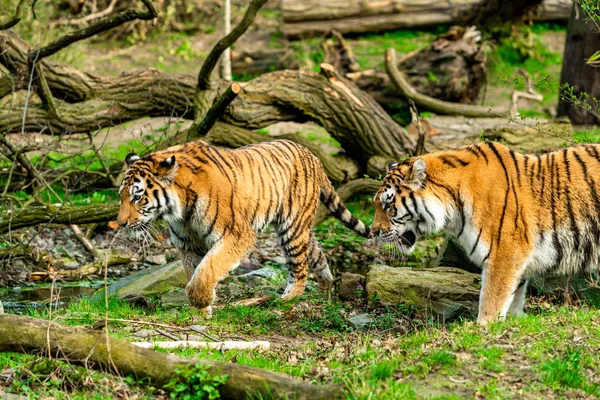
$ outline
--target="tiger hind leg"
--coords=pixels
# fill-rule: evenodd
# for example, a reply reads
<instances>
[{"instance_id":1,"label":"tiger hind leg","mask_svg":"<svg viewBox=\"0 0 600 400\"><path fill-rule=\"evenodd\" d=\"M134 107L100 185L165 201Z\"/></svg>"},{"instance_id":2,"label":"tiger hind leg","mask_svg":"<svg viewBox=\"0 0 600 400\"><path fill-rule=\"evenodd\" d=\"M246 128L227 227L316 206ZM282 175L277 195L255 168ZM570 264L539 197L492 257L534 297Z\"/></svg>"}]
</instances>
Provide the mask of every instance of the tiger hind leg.
<instances>
[{"instance_id":1,"label":"tiger hind leg","mask_svg":"<svg viewBox=\"0 0 600 400\"><path fill-rule=\"evenodd\" d=\"M320 245L311 234L309 248L309 268L314 274L319 286L323 290L329 290L333 281L333 277L326 258L322 250Z\"/></svg>"},{"instance_id":2,"label":"tiger hind leg","mask_svg":"<svg viewBox=\"0 0 600 400\"><path fill-rule=\"evenodd\" d=\"M302 295L305 289L308 275L309 259L309 250L311 247L310 237L309 233L300 233L292 236L287 240L285 235L280 234L279 239L288 263L289 276L287 285L281 299L289 300L295 297Z\"/></svg>"}]
</instances>

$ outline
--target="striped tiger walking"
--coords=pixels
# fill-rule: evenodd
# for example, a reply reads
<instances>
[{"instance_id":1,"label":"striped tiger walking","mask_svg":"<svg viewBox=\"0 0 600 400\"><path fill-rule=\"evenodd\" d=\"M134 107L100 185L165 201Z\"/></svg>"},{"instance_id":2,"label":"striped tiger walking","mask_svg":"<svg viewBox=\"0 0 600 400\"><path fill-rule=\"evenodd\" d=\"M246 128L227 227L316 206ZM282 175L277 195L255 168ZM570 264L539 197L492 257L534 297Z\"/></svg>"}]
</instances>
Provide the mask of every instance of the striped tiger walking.
<instances>
[{"instance_id":1,"label":"striped tiger walking","mask_svg":"<svg viewBox=\"0 0 600 400\"><path fill-rule=\"evenodd\" d=\"M153 220L163 218L168 223L173 243L182 250L184 265L189 281L185 290L192 305L208 312L215 298L215 285L234 268L255 245L256 235L270 224L274 226L289 265L289 280L282 299L290 299L303 294L310 266L321 288L328 288L333 279L326 258L310 230L320 199L332 214L347 227L368 238L371 230L350 213L341 201L325 173L319 159L302 146L288 140L276 140L251 145L234 150L220 149L199 141L150 154L142 158L132 153L125 158L127 170L120 188L121 206L117 221L122 226L142 230Z\"/></svg>"},{"instance_id":2,"label":"striped tiger walking","mask_svg":"<svg viewBox=\"0 0 600 400\"><path fill-rule=\"evenodd\" d=\"M481 325L510 313L520 315L523 311L527 279L534 276L549 273L568 275L598 270L600 263L600 145L581 145L542 155L520 155L498 143L488 142L449 151L438 152L411 158L401 163L390 163L381 187L375 197L376 213L372 226L373 234L383 241L396 243L401 251L408 253L414 249L416 240L425 234L444 230L456 237L472 261L482 267L482 283L478 320Z\"/></svg>"}]
</instances>

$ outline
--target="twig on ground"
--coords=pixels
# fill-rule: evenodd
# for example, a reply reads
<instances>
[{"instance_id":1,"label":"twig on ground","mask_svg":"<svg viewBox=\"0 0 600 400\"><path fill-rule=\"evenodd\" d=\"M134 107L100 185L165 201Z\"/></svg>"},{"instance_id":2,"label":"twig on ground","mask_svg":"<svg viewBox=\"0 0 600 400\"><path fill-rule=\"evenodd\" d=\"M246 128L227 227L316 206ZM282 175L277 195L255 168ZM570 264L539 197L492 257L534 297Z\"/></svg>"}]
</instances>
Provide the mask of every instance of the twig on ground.
<instances>
[{"instance_id":1,"label":"twig on ground","mask_svg":"<svg viewBox=\"0 0 600 400\"><path fill-rule=\"evenodd\" d=\"M219 342L221 340L220 339L205 332L205 328L197 325L192 325L188 327L188 329L200 334L201 335L215 342Z\"/></svg>"},{"instance_id":2,"label":"twig on ground","mask_svg":"<svg viewBox=\"0 0 600 400\"><path fill-rule=\"evenodd\" d=\"M180 341L181 340L177 337L161 329L156 329L156 332L163 336L164 336L172 340L176 341Z\"/></svg>"},{"instance_id":3,"label":"twig on ground","mask_svg":"<svg viewBox=\"0 0 600 400\"><path fill-rule=\"evenodd\" d=\"M95 259L98 258L98 253L93 245L89 239L85 236L84 236L82 232L78 226L74 224L70 224L69 226L77 239Z\"/></svg>"},{"instance_id":4,"label":"twig on ground","mask_svg":"<svg viewBox=\"0 0 600 400\"><path fill-rule=\"evenodd\" d=\"M166 349L197 348L204 348L217 349L223 351L227 351L233 349L238 349L242 350L251 349L255 349L268 350L270 347L270 342L266 341L254 341L250 342L232 341L214 342L192 341L169 341L165 342L132 342L133 345L144 348L152 348L156 347Z\"/></svg>"}]
</instances>

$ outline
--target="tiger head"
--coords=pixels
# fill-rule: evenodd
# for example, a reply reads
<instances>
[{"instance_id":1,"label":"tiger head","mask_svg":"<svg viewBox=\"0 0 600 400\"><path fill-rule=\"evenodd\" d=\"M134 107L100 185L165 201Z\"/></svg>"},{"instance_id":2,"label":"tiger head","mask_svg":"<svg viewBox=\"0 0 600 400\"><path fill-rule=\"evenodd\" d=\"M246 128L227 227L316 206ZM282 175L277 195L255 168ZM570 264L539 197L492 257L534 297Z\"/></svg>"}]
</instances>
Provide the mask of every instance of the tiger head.
<instances>
[{"instance_id":1,"label":"tiger head","mask_svg":"<svg viewBox=\"0 0 600 400\"><path fill-rule=\"evenodd\" d=\"M424 234L440 230L443 226L444 220L444 209L437 197L431 195L427 187L426 161L422 158L414 158L401 163L387 163L387 173L379 190L375 196L376 213L371 228L374 236L383 242L395 243L402 252L409 253L414 250L417 239Z\"/></svg>"},{"instance_id":2,"label":"tiger head","mask_svg":"<svg viewBox=\"0 0 600 400\"><path fill-rule=\"evenodd\" d=\"M133 229L141 229L155 219L173 214L178 208L178 198L176 193L172 193L172 185L176 177L179 166L174 155L169 156L159 154L155 154L141 158L136 153L129 153L125 159L125 165L127 169L120 189L121 203L117 221L120 226L126 226Z\"/></svg>"}]
</instances>

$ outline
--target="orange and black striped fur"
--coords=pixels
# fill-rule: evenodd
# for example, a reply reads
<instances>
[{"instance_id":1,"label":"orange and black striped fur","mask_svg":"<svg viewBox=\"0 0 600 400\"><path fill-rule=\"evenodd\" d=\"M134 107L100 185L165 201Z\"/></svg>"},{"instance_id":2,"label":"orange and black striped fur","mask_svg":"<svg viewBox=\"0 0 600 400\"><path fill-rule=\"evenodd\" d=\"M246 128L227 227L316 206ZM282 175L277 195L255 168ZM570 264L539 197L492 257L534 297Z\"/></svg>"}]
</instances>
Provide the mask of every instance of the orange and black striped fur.
<instances>
[{"instance_id":1,"label":"orange and black striped fur","mask_svg":"<svg viewBox=\"0 0 600 400\"><path fill-rule=\"evenodd\" d=\"M600 145L581 145L542 155L520 155L498 143L487 143L468 146L452 151L443 151L412 158L399 164L388 164L388 173L375 198L376 214L372 226L373 234L382 240L397 243L402 251L409 252L413 250L416 239L426 233L445 230L457 238L473 262L481 265L483 270L478 322L482 324L505 317L507 313L522 315L527 278L546 273L572 274L600 269Z\"/></svg>"},{"instance_id":2,"label":"orange and black striped fur","mask_svg":"<svg viewBox=\"0 0 600 400\"><path fill-rule=\"evenodd\" d=\"M352 215L342 203L324 172L321 162L305 148L290 141L276 140L251 145L235 150L220 149L199 141L148 155L142 158L134 154L126 156L127 170L120 190L121 206L117 221L134 229L142 229L153 220L162 217L168 222L173 243L183 251L184 264L189 280L186 290L192 305L208 311L215 297L215 287L218 281L234 268L253 247L256 240L256 234L273 223L289 265L289 281L282 298L290 299L303 293L310 267L322 288L327 288L333 279L326 258L310 230L320 199L332 213L348 227L363 236L369 236L371 230Z\"/></svg>"}]
</instances>

